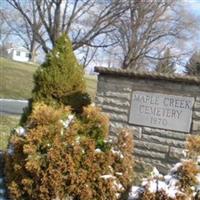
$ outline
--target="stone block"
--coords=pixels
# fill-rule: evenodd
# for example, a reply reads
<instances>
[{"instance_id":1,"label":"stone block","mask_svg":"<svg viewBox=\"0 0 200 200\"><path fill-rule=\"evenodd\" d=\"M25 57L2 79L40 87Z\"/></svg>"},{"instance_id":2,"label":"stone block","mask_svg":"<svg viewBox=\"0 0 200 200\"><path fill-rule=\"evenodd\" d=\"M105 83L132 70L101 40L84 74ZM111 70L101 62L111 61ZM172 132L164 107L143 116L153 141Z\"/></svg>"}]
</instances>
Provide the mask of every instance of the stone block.
<instances>
[{"instance_id":1,"label":"stone block","mask_svg":"<svg viewBox=\"0 0 200 200\"><path fill-rule=\"evenodd\" d=\"M197 96L196 98L196 102L200 102L200 96Z\"/></svg>"},{"instance_id":2,"label":"stone block","mask_svg":"<svg viewBox=\"0 0 200 200\"><path fill-rule=\"evenodd\" d=\"M185 141L185 139L186 139L188 135L187 133L179 132L172 131L159 129L144 127L143 132L146 134L158 136L164 138L174 139L178 140Z\"/></svg>"},{"instance_id":3,"label":"stone block","mask_svg":"<svg viewBox=\"0 0 200 200\"><path fill-rule=\"evenodd\" d=\"M169 155L168 153L169 157L170 158L174 159L179 160L184 157L184 149L182 148L170 147L169 150Z\"/></svg>"},{"instance_id":4,"label":"stone block","mask_svg":"<svg viewBox=\"0 0 200 200\"><path fill-rule=\"evenodd\" d=\"M172 167L172 164L166 162L162 160L158 160L149 158L139 157L136 156L135 159L140 162L149 163L152 167L156 167L159 171L159 172L163 174L167 174L169 169Z\"/></svg>"},{"instance_id":5,"label":"stone block","mask_svg":"<svg viewBox=\"0 0 200 200\"><path fill-rule=\"evenodd\" d=\"M192 131L199 131L200 129L200 121L194 120L193 119L192 126Z\"/></svg>"},{"instance_id":6,"label":"stone block","mask_svg":"<svg viewBox=\"0 0 200 200\"><path fill-rule=\"evenodd\" d=\"M192 115L193 119L200 119L200 112L198 111L193 111L193 117Z\"/></svg>"},{"instance_id":7,"label":"stone block","mask_svg":"<svg viewBox=\"0 0 200 200\"><path fill-rule=\"evenodd\" d=\"M134 148L134 155L144 157L155 159L165 159L166 157L167 156L163 153L151 151L143 150L136 148Z\"/></svg>"},{"instance_id":8,"label":"stone block","mask_svg":"<svg viewBox=\"0 0 200 200\"><path fill-rule=\"evenodd\" d=\"M103 101L104 105L116 106L123 107L127 107L127 109L130 105L130 102L126 100L123 100L114 98L104 97L104 103Z\"/></svg>"},{"instance_id":9,"label":"stone block","mask_svg":"<svg viewBox=\"0 0 200 200\"><path fill-rule=\"evenodd\" d=\"M125 93L119 92L105 91L104 94L104 96L113 98L124 99L129 101L130 99L131 93L129 93L131 92L127 93L123 92Z\"/></svg>"},{"instance_id":10,"label":"stone block","mask_svg":"<svg viewBox=\"0 0 200 200\"><path fill-rule=\"evenodd\" d=\"M127 127L133 134L134 138L139 139L143 138L142 137L142 128L140 127L131 126L127 126Z\"/></svg>"},{"instance_id":11,"label":"stone block","mask_svg":"<svg viewBox=\"0 0 200 200\"><path fill-rule=\"evenodd\" d=\"M197 100L194 104L194 110L199 111L200 109L200 102L197 102Z\"/></svg>"},{"instance_id":12,"label":"stone block","mask_svg":"<svg viewBox=\"0 0 200 200\"><path fill-rule=\"evenodd\" d=\"M103 105L100 107L104 110L103 111L110 113L108 112L112 113L110 112L114 113L125 114L128 116L129 111L128 108L129 107L125 107L121 106L123 107L118 106L104 105Z\"/></svg>"},{"instance_id":13,"label":"stone block","mask_svg":"<svg viewBox=\"0 0 200 200\"><path fill-rule=\"evenodd\" d=\"M102 105L104 101L104 97L100 96L97 95L95 101L96 104L98 104Z\"/></svg>"},{"instance_id":14,"label":"stone block","mask_svg":"<svg viewBox=\"0 0 200 200\"><path fill-rule=\"evenodd\" d=\"M126 114L122 114L108 113L108 115L111 121L114 120L114 121L123 122L121 123L126 122L128 121L128 118Z\"/></svg>"},{"instance_id":15,"label":"stone block","mask_svg":"<svg viewBox=\"0 0 200 200\"><path fill-rule=\"evenodd\" d=\"M189 91L190 94L199 94L200 92L200 87L196 85L183 84L179 84L182 86L182 92L184 92L187 96Z\"/></svg>"},{"instance_id":16,"label":"stone block","mask_svg":"<svg viewBox=\"0 0 200 200\"><path fill-rule=\"evenodd\" d=\"M154 143L167 145L177 147L184 148L185 146L185 142L183 141L181 141L173 139L164 138L157 136L152 135L142 134L142 139L146 141L148 141Z\"/></svg>"},{"instance_id":17,"label":"stone block","mask_svg":"<svg viewBox=\"0 0 200 200\"><path fill-rule=\"evenodd\" d=\"M135 140L134 141L134 145L137 149L138 148L151 151L151 150L154 151L158 152L167 153L169 152L169 146L165 145L163 145L155 143L151 143L147 141Z\"/></svg>"}]
</instances>

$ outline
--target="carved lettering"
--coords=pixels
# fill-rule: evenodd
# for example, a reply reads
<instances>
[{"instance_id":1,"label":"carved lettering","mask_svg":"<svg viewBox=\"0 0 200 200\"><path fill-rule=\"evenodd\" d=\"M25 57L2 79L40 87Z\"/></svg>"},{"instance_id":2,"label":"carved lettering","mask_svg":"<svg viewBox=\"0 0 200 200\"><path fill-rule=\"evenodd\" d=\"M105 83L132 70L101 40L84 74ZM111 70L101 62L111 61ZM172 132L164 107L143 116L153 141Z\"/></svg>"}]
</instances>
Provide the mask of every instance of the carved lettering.
<instances>
[{"instance_id":1,"label":"carved lettering","mask_svg":"<svg viewBox=\"0 0 200 200\"><path fill-rule=\"evenodd\" d=\"M179 96L154 93L135 91L133 94L132 98L130 114L129 118L129 122L134 124L139 125L154 127L166 129L186 132L190 132L192 109L194 102L194 97L185 97Z\"/></svg>"}]
</instances>

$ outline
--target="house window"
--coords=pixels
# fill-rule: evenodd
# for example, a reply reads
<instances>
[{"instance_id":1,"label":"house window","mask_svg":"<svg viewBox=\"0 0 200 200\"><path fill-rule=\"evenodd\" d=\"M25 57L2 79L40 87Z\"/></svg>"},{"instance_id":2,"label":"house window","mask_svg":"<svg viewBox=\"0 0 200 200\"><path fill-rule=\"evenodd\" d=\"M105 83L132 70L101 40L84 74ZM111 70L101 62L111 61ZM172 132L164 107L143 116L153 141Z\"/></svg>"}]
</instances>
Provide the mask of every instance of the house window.
<instances>
[{"instance_id":1,"label":"house window","mask_svg":"<svg viewBox=\"0 0 200 200\"><path fill-rule=\"evenodd\" d=\"M16 51L16 56L20 56L20 51Z\"/></svg>"},{"instance_id":2,"label":"house window","mask_svg":"<svg viewBox=\"0 0 200 200\"><path fill-rule=\"evenodd\" d=\"M30 54L28 53L26 53L26 57L29 58L30 58Z\"/></svg>"}]
</instances>

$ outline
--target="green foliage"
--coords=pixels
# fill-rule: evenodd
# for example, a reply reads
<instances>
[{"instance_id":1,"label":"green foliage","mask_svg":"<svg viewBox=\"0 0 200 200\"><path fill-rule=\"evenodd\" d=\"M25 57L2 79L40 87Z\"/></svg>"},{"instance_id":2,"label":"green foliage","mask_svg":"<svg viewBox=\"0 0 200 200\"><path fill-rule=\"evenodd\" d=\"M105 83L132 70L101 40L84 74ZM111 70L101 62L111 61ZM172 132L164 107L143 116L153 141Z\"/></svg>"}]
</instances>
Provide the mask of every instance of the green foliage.
<instances>
[{"instance_id":1,"label":"green foliage","mask_svg":"<svg viewBox=\"0 0 200 200\"><path fill-rule=\"evenodd\" d=\"M71 43L68 37L63 34L57 41L54 49L47 55L47 59L45 63L36 71L34 78L35 86L33 90L33 102L43 101L49 105L59 104L62 103L62 97L70 96L77 92L81 92L85 90L85 84L83 76L84 74L83 68L79 65L74 55Z\"/></svg>"},{"instance_id":2,"label":"green foliage","mask_svg":"<svg viewBox=\"0 0 200 200\"><path fill-rule=\"evenodd\" d=\"M84 73L83 69L78 63L73 52L72 45L68 37L63 34L57 41L55 47L47 56L46 62L42 64L42 65L36 72L34 76L34 80L35 86L33 90L33 97L30 106L35 102L44 102L49 105L56 105L58 106L64 104L68 105L72 104L71 99L78 95L80 100L82 92L85 92L85 82L83 77ZM80 104L73 104L72 106L74 110L78 111L82 108ZM89 98L88 102L82 105L87 105L91 102ZM75 107L79 105L79 108Z\"/></svg>"},{"instance_id":3,"label":"green foliage","mask_svg":"<svg viewBox=\"0 0 200 200\"><path fill-rule=\"evenodd\" d=\"M185 73L188 75L192 75L196 76L200 75L200 53L198 52L197 52L193 54L189 60L185 67Z\"/></svg>"},{"instance_id":4,"label":"green foliage","mask_svg":"<svg viewBox=\"0 0 200 200\"><path fill-rule=\"evenodd\" d=\"M115 200L120 198L121 194L125 192L132 182L133 164L132 155L133 147L131 134L124 130L119 136L115 144L108 143L108 118L96 108L92 106L86 107L83 111L81 117L77 118L73 116L69 107L54 108L43 104L35 104L26 125L26 135L15 132L11 139L11 145L14 150L13 154L7 154L6 159L6 174L10 197L14 200L50 200L55 199L62 200L67 199L78 200L106 200L110 199ZM103 146L99 145L99 140L103 141Z\"/></svg>"},{"instance_id":5,"label":"green foliage","mask_svg":"<svg viewBox=\"0 0 200 200\"><path fill-rule=\"evenodd\" d=\"M65 96L61 98L64 105L69 105L71 106L73 111L78 114L82 113L83 109L83 107L89 105L91 103L91 99L88 93L84 92L86 93L81 92L77 92L73 94L68 96Z\"/></svg>"},{"instance_id":6,"label":"green foliage","mask_svg":"<svg viewBox=\"0 0 200 200\"><path fill-rule=\"evenodd\" d=\"M170 74L174 74L175 70L175 64L172 59L172 56L171 56L169 48L168 47L164 54L163 56L164 57L160 59L155 69L155 71L159 73Z\"/></svg>"},{"instance_id":7,"label":"green foliage","mask_svg":"<svg viewBox=\"0 0 200 200\"><path fill-rule=\"evenodd\" d=\"M66 105L70 105L74 112L81 113L82 107L87 105L91 102L89 95L84 91L86 90L84 76L84 72L83 68L79 65L73 52L72 45L68 37L64 33L57 41L54 49L48 54L45 62L39 67L34 76L34 88L32 94L33 96L29 103L29 107L25 111L23 115L21 120L21 124L24 124L32 109L32 104L39 102L43 102L49 105L57 106Z\"/></svg>"}]
</instances>

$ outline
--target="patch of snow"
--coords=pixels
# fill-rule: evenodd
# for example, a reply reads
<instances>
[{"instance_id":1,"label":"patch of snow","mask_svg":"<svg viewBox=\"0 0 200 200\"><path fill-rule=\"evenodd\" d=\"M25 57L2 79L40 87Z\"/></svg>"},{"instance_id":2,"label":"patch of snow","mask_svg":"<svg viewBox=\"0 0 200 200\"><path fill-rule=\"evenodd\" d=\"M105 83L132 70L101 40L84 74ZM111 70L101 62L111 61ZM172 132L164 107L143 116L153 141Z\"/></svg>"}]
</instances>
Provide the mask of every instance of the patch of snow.
<instances>
[{"instance_id":1,"label":"patch of snow","mask_svg":"<svg viewBox=\"0 0 200 200\"><path fill-rule=\"evenodd\" d=\"M182 165L182 163L181 162L177 163L170 171L170 174L173 174L178 171L178 170Z\"/></svg>"},{"instance_id":2,"label":"patch of snow","mask_svg":"<svg viewBox=\"0 0 200 200\"><path fill-rule=\"evenodd\" d=\"M200 184L200 174L199 172L196 176L196 178L199 184Z\"/></svg>"},{"instance_id":3,"label":"patch of snow","mask_svg":"<svg viewBox=\"0 0 200 200\"><path fill-rule=\"evenodd\" d=\"M170 187L174 187L178 185L179 181L178 179L173 177L173 178L170 179L168 183L168 184Z\"/></svg>"},{"instance_id":4,"label":"patch of snow","mask_svg":"<svg viewBox=\"0 0 200 200\"><path fill-rule=\"evenodd\" d=\"M96 154L97 153L101 153L102 152L101 149L97 148L98 149L95 149Z\"/></svg>"},{"instance_id":5,"label":"patch of snow","mask_svg":"<svg viewBox=\"0 0 200 200\"><path fill-rule=\"evenodd\" d=\"M110 174L108 175L103 175L99 177L102 178L106 180L109 179L115 179L116 177Z\"/></svg>"},{"instance_id":6,"label":"patch of snow","mask_svg":"<svg viewBox=\"0 0 200 200\"><path fill-rule=\"evenodd\" d=\"M22 136L26 135L26 131L23 127L19 126L20 127L15 128L16 133L20 136Z\"/></svg>"},{"instance_id":7,"label":"patch of snow","mask_svg":"<svg viewBox=\"0 0 200 200\"><path fill-rule=\"evenodd\" d=\"M113 183L114 183L114 185L118 191L123 191L124 189L123 185L115 180Z\"/></svg>"},{"instance_id":8,"label":"patch of snow","mask_svg":"<svg viewBox=\"0 0 200 200\"><path fill-rule=\"evenodd\" d=\"M154 167L151 173L151 177L158 177L162 176L159 172L156 167Z\"/></svg>"},{"instance_id":9,"label":"patch of snow","mask_svg":"<svg viewBox=\"0 0 200 200\"><path fill-rule=\"evenodd\" d=\"M167 184L163 181L158 180L154 179L155 180L151 180L148 184L148 188L149 192L154 193L158 191L165 190L166 190L167 186Z\"/></svg>"},{"instance_id":10,"label":"patch of snow","mask_svg":"<svg viewBox=\"0 0 200 200\"><path fill-rule=\"evenodd\" d=\"M124 174L120 172L116 172L115 174L121 176Z\"/></svg>"},{"instance_id":11,"label":"patch of snow","mask_svg":"<svg viewBox=\"0 0 200 200\"><path fill-rule=\"evenodd\" d=\"M189 150L185 149L182 151L184 157L186 158L188 155L188 151Z\"/></svg>"},{"instance_id":12,"label":"patch of snow","mask_svg":"<svg viewBox=\"0 0 200 200\"><path fill-rule=\"evenodd\" d=\"M60 120L60 121L66 130L67 127L68 129L69 124L70 125L74 118L74 115L69 115L67 119L64 121L65 120Z\"/></svg>"},{"instance_id":13,"label":"patch of snow","mask_svg":"<svg viewBox=\"0 0 200 200\"><path fill-rule=\"evenodd\" d=\"M129 195L128 200L135 200L139 199L139 195L144 192L144 188L136 186L132 186L129 192Z\"/></svg>"},{"instance_id":14,"label":"patch of snow","mask_svg":"<svg viewBox=\"0 0 200 200\"><path fill-rule=\"evenodd\" d=\"M197 159L197 164L200 165L200 156L198 156Z\"/></svg>"},{"instance_id":15,"label":"patch of snow","mask_svg":"<svg viewBox=\"0 0 200 200\"><path fill-rule=\"evenodd\" d=\"M184 191L180 186L180 181L178 176L177 175L178 170L180 170L180 168L183 164L179 162L171 169L168 175L164 176L160 174L158 170L154 168L151 174L151 177L147 179L143 179L143 182L142 182L140 187L132 186L132 187L129 193L129 197L128 200L139 200L141 194L146 190L147 190L151 193L155 193L158 191L164 191L170 199L175 199L179 196L183 196L188 195L189 199L192 197ZM191 186L192 193L193 197L198 194L198 188L200 192L200 184L199 185L194 186L196 185ZM200 172L196 177L199 182L200 183Z\"/></svg>"},{"instance_id":16,"label":"patch of snow","mask_svg":"<svg viewBox=\"0 0 200 200\"><path fill-rule=\"evenodd\" d=\"M112 173L113 171L113 169L110 165L108 166Z\"/></svg>"},{"instance_id":17,"label":"patch of snow","mask_svg":"<svg viewBox=\"0 0 200 200\"><path fill-rule=\"evenodd\" d=\"M56 54L56 58L59 58L60 56L60 52L57 52Z\"/></svg>"},{"instance_id":18,"label":"patch of snow","mask_svg":"<svg viewBox=\"0 0 200 200\"><path fill-rule=\"evenodd\" d=\"M122 160L124 157L121 151L114 150L112 147L111 151L112 153L118 155Z\"/></svg>"},{"instance_id":19,"label":"patch of snow","mask_svg":"<svg viewBox=\"0 0 200 200\"><path fill-rule=\"evenodd\" d=\"M80 136L77 136L75 140L77 144L80 144Z\"/></svg>"},{"instance_id":20,"label":"patch of snow","mask_svg":"<svg viewBox=\"0 0 200 200\"><path fill-rule=\"evenodd\" d=\"M95 107L95 103L91 103L91 106L94 107Z\"/></svg>"},{"instance_id":21,"label":"patch of snow","mask_svg":"<svg viewBox=\"0 0 200 200\"><path fill-rule=\"evenodd\" d=\"M174 187L170 187L165 190L165 191L168 196L169 197L173 199L174 198L176 198L176 195L179 194L184 194L181 192L180 191L178 188Z\"/></svg>"}]
</instances>

